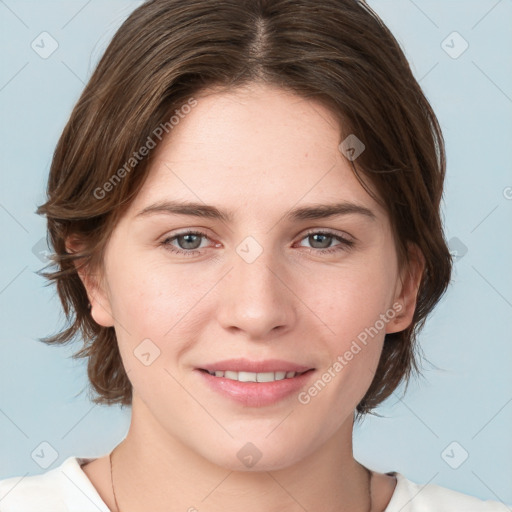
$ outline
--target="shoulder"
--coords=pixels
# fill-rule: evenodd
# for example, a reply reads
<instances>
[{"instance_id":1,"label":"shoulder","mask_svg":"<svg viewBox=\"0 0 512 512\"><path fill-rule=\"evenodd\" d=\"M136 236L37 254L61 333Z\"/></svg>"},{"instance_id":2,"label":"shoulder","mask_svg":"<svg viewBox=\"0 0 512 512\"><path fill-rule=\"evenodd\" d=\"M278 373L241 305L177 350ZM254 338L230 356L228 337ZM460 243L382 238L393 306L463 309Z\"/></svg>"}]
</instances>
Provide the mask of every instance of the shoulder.
<instances>
[{"instance_id":1,"label":"shoulder","mask_svg":"<svg viewBox=\"0 0 512 512\"><path fill-rule=\"evenodd\" d=\"M58 467L42 474L29 476L18 476L0 480L0 512L68 512L72 510L80 510L86 512L109 512L92 484L81 469L80 464L90 459L75 457L69 457Z\"/></svg>"},{"instance_id":2,"label":"shoulder","mask_svg":"<svg viewBox=\"0 0 512 512\"><path fill-rule=\"evenodd\" d=\"M498 501L484 500L434 484L421 485L409 480L400 473L392 472L391 474L395 476L397 480L396 488L389 503L384 512L429 512L433 511L440 512L511 512L512 508Z\"/></svg>"}]
</instances>

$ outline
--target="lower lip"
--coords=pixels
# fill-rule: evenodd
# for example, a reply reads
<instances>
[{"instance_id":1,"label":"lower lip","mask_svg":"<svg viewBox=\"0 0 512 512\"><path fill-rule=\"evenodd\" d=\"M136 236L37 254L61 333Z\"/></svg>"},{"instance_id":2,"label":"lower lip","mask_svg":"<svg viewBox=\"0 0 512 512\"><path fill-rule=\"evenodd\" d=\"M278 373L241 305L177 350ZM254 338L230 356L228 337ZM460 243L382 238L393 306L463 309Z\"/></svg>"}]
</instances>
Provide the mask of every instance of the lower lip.
<instances>
[{"instance_id":1,"label":"lower lip","mask_svg":"<svg viewBox=\"0 0 512 512\"><path fill-rule=\"evenodd\" d=\"M210 375L207 371L196 370L213 390L243 405L250 407L261 407L274 404L299 391L303 388L315 370L310 370L298 376L271 382L260 383L252 382L242 382L229 379L222 377L217 377Z\"/></svg>"}]
</instances>

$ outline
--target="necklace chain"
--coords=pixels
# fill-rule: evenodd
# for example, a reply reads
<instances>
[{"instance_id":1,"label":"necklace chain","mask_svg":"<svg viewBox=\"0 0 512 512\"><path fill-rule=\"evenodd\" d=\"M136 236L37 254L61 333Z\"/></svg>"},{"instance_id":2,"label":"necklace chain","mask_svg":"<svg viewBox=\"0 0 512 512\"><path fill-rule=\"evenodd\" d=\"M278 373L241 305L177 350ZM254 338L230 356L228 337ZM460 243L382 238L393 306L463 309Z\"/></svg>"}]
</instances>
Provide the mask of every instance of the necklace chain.
<instances>
[{"instance_id":1,"label":"necklace chain","mask_svg":"<svg viewBox=\"0 0 512 512\"><path fill-rule=\"evenodd\" d=\"M114 497L114 500L116 508L116 512L120 512L120 510L115 492L115 488L113 480L113 468L112 457L114 450L115 452L115 447L111 452L109 456L110 466L111 479L112 489Z\"/></svg>"},{"instance_id":2,"label":"necklace chain","mask_svg":"<svg viewBox=\"0 0 512 512\"><path fill-rule=\"evenodd\" d=\"M118 504L115 489L113 478L113 469L112 456L115 449L111 451L109 456L110 466L111 479L112 489L114 497L114 500L116 508L116 512L121 512ZM368 512L372 512L372 504L371 481L372 475L369 469L365 467L368 477L368 483L369 505Z\"/></svg>"}]
</instances>

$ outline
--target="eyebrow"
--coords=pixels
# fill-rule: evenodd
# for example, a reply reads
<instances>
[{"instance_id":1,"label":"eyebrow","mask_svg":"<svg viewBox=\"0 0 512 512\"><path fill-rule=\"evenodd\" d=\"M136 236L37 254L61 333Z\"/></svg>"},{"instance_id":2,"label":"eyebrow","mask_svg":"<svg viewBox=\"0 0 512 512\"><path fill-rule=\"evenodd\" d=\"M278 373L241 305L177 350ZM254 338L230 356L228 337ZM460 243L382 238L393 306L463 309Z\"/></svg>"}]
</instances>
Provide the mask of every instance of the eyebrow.
<instances>
[{"instance_id":1,"label":"eyebrow","mask_svg":"<svg viewBox=\"0 0 512 512\"><path fill-rule=\"evenodd\" d=\"M136 214L136 218L149 216L155 214L185 215L202 218L216 219L226 222L231 222L234 216L232 212L220 210L216 207L196 202L161 201L146 207ZM314 204L293 209L284 216L285 220L293 221L323 219L331 217L356 214L361 215L373 221L378 218L373 211L366 207L352 202L343 201L338 203L328 204Z\"/></svg>"}]
</instances>

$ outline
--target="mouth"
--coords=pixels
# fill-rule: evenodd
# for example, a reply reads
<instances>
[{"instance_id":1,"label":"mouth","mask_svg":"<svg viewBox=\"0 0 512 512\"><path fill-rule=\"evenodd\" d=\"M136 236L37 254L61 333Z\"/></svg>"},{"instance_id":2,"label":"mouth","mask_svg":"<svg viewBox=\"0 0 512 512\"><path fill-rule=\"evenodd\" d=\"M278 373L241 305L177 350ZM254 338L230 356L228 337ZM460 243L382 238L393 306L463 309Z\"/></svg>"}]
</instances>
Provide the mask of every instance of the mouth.
<instances>
[{"instance_id":1,"label":"mouth","mask_svg":"<svg viewBox=\"0 0 512 512\"><path fill-rule=\"evenodd\" d=\"M315 369L310 369L301 372L291 371L284 371L286 370L271 372L250 372L246 371L222 370L218 370L212 371L204 369L200 369L200 371L205 372L214 377L227 379L240 382L252 382L265 383L294 378L314 370Z\"/></svg>"},{"instance_id":2,"label":"mouth","mask_svg":"<svg viewBox=\"0 0 512 512\"><path fill-rule=\"evenodd\" d=\"M213 392L238 404L247 407L260 407L276 405L287 399L291 399L303 388L307 386L315 372L315 368L280 360L252 361L245 359L232 359L196 368L196 373L202 377L201 381Z\"/></svg>"}]
</instances>

